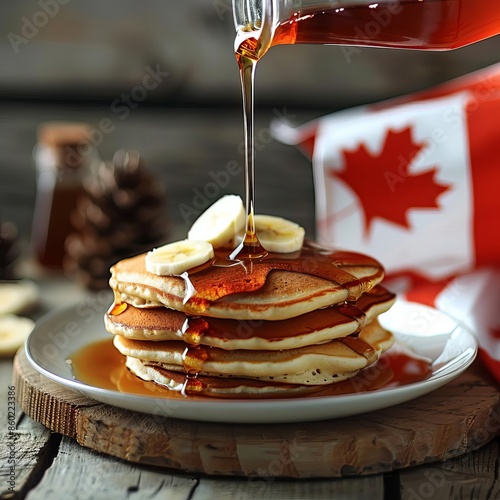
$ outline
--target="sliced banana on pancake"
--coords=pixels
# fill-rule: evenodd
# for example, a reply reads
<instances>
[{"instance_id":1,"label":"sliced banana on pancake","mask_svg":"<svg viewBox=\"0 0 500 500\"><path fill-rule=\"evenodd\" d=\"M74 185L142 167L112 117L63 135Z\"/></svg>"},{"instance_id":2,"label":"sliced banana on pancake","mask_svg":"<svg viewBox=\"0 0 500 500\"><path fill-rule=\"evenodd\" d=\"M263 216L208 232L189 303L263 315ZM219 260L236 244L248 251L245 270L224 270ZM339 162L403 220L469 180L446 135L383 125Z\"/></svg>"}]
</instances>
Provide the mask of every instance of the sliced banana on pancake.
<instances>
[{"instance_id":1,"label":"sliced banana on pancake","mask_svg":"<svg viewBox=\"0 0 500 500\"><path fill-rule=\"evenodd\" d=\"M241 238L244 232L246 217L245 209L241 197L236 195L225 195L207 209L193 224L188 233L188 239L206 241L212 244L213 248L235 248L238 243L238 238Z\"/></svg>"},{"instance_id":2,"label":"sliced banana on pancake","mask_svg":"<svg viewBox=\"0 0 500 500\"><path fill-rule=\"evenodd\" d=\"M285 253L290 253L298 251L302 248L304 240L305 232L304 228L293 222L283 218L275 216L258 214L254 216L256 234L261 244L268 252Z\"/></svg>"},{"instance_id":3,"label":"sliced banana on pancake","mask_svg":"<svg viewBox=\"0 0 500 500\"><path fill-rule=\"evenodd\" d=\"M179 276L188 270L203 264L213 259L214 253L212 245L205 241L182 240L173 242L154 249L147 254L145 259L147 271L160 276Z\"/></svg>"}]
</instances>

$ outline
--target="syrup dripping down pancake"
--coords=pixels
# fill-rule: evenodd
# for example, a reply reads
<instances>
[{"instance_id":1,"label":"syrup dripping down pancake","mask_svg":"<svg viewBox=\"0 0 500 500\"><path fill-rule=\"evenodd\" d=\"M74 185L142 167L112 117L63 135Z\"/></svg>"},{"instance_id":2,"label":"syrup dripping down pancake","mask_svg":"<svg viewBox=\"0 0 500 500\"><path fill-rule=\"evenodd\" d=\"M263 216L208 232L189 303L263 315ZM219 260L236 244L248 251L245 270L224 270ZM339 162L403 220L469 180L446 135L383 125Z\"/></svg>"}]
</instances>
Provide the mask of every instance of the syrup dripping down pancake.
<instances>
[{"instance_id":1,"label":"syrup dripping down pancake","mask_svg":"<svg viewBox=\"0 0 500 500\"><path fill-rule=\"evenodd\" d=\"M376 317L390 308L395 300L395 295L378 285L358 299L356 306L344 304L316 310L297 317L281 321L248 321L201 317L190 317L180 312L163 308L139 309L129 305L117 314L109 312L105 315L106 329L111 333L135 340L150 341L183 340L190 344L198 344L231 350L236 349L272 350L290 349L329 341L335 338L344 337L357 331Z\"/></svg>"},{"instance_id":2,"label":"syrup dripping down pancake","mask_svg":"<svg viewBox=\"0 0 500 500\"><path fill-rule=\"evenodd\" d=\"M189 314L241 320L265 320L274 321L287 319L346 301L355 301L383 279L383 267L375 260L363 255L346 252L334 252L310 244L292 255L282 254L278 256L271 254L266 258L248 262L228 260L226 255L219 252L213 262L179 276L159 276L145 271L145 254L118 262L111 270L110 284L117 299L137 307L155 307L162 306Z\"/></svg>"},{"instance_id":3,"label":"syrup dripping down pancake","mask_svg":"<svg viewBox=\"0 0 500 500\"><path fill-rule=\"evenodd\" d=\"M326 343L280 351L224 350L213 347L189 346L185 342L177 341L151 342L130 340L120 336L115 336L114 345L121 353L129 358L139 359L145 366L154 366L171 371L179 371L188 374L204 375L214 377L230 377L247 378L302 385L327 385L339 380L340 374L354 374L376 362L382 353L388 349L394 342L393 334L383 329L375 319L357 335L331 341Z\"/></svg>"}]
</instances>

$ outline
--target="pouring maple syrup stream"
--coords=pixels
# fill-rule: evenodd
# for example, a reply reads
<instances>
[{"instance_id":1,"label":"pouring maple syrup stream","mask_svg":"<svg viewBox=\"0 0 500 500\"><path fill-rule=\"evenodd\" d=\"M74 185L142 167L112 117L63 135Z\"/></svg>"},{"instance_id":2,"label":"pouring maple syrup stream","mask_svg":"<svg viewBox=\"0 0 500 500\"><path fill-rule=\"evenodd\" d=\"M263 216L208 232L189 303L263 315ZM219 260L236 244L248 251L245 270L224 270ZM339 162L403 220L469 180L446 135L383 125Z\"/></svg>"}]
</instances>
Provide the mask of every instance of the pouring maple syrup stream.
<instances>
[{"instance_id":1,"label":"pouring maple syrup stream","mask_svg":"<svg viewBox=\"0 0 500 500\"><path fill-rule=\"evenodd\" d=\"M255 72L258 61L263 54L260 49L261 45L258 38L253 35L254 31L259 26L250 26L239 30L235 42L235 54L239 67L242 92L245 145L245 183L246 223L244 239L239 247L231 254L230 258L257 258L264 257L267 253L260 243L256 233L255 220L255 158L254 135L254 90Z\"/></svg>"}]
</instances>

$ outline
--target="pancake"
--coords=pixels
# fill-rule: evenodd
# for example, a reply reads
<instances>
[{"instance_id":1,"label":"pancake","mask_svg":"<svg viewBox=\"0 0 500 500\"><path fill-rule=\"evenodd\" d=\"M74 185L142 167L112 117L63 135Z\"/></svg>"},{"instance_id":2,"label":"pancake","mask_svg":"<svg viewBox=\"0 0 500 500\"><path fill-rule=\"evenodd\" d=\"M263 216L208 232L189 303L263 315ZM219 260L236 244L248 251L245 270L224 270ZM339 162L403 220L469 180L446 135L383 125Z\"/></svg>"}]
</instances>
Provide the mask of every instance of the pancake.
<instances>
[{"instance_id":1,"label":"pancake","mask_svg":"<svg viewBox=\"0 0 500 500\"><path fill-rule=\"evenodd\" d=\"M213 262L179 276L160 276L147 272L145 266L145 254L121 261L111 268L110 286L115 293L116 300L141 308L162 306L193 315L241 320L258 320L277 321L292 318L322 308L348 301L355 301L383 279L383 270L381 264L367 256L348 252L335 252L310 245L290 256L270 257L251 262L229 261L220 253Z\"/></svg>"},{"instance_id":2,"label":"pancake","mask_svg":"<svg viewBox=\"0 0 500 500\"><path fill-rule=\"evenodd\" d=\"M297 317L281 321L249 321L201 317L190 317L181 312L161 307L141 310L130 305L118 314L113 314L111 309L105 316L106 329L111 333L135 340L149 341L184 340L191 344L198 344L230 350L238 349L271 350L289 349L326 342L336 338L345 337L355 332L391 307L395 300L395 296L379 285L359 298L355 306L344 304L316 310Z\"/></svg>"},{"instance_id":3,"label":"pancake","mask_svg":"<svg viewBox=\"0 0 500 500\"><path fill-rule=\"evenodd\" d=\"M301 395L328 389L373 365L394 342L393 335L380 326L377 317L392 306L396 296L379 285L384 275L381 263L365 255L328 249L306 242L300 251L284 254L270 253L258 258L242 260L230 259L228 250L216 249L212 260L176 276L160 276L146 270L146 254L122 260L111 268L110 284L116 300L105 316L106 329L114 335L114 346L126 359L126 365L137 377L185 394L200 394L218 397L265 397Z\"/></svg>"},{"instance_id":4,"label":"pancake","mask_svg":"<svg viewBox=\"0 0 500 500\"><path fill-rule=\"evenodd\" d=\"M323 388L323 386L309 386L278 383L274 382L239 378L225 378L205 376L201 375L191 378L180 372L167 370L158 366L148 366L138 359L128 357L126 363L127 368L135 375L145 381L152 382L161 386L180 393L185 396L201 395L222 398L233 398L237 397L252 398L266 398L297 396L307 395Z\"/></svg>"},{"instance_id":5,"label":"pancake","mask_svg":"<svg viewBox=\"0 0 500 500\"><path fill-rule=\"evenodd\" d=\"M394 340L392 334L383 329L375 319L357 335L331 341L326 343L279 351L249 350L224 350L213 347L190 347L182 341L151 342L132 340L119 336L115 336L113 345L125 356L138 359L144 364L158 366L164 369L202 375L228 377L240 377L303 385L323 385L330 384L338 380L339 374L349 373L353 374L377 361L381 354L391 346Z\"/></svg>"}]
</instances>

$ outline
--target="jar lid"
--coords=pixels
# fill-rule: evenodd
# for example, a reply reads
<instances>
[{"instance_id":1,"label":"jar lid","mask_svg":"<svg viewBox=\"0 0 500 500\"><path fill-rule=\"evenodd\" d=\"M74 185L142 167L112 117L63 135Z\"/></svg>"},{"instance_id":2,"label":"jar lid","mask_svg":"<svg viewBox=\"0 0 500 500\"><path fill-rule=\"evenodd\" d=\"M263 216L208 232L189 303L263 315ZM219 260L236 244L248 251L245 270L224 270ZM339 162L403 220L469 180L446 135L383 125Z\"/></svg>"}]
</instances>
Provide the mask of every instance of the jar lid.
<instances>
[{"instance_id":1,"label":"jar lid","mask_svg":"<svg viewBox=\"0 0 500 500\"><path fill-rule=\"evenodd\" d=\"M85 144L89 142L92 128L89 124L76 122L52 121L43 123L38 127L37 134L38 142L45 145L59 148L65 146L75 146Z\"/></svg>"}]
</instances>

